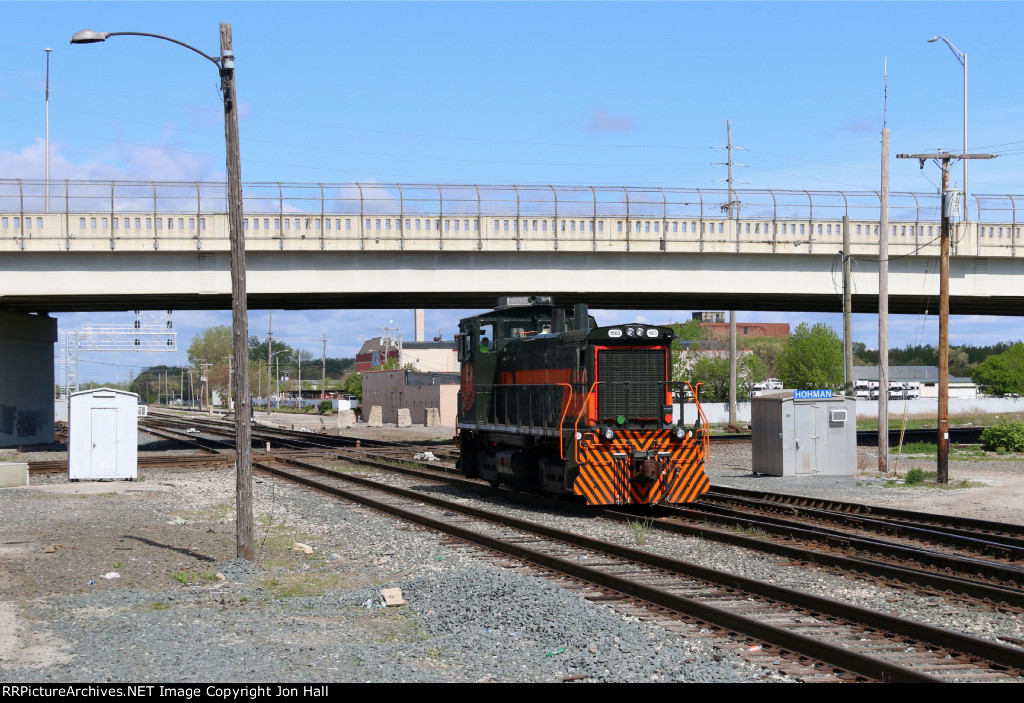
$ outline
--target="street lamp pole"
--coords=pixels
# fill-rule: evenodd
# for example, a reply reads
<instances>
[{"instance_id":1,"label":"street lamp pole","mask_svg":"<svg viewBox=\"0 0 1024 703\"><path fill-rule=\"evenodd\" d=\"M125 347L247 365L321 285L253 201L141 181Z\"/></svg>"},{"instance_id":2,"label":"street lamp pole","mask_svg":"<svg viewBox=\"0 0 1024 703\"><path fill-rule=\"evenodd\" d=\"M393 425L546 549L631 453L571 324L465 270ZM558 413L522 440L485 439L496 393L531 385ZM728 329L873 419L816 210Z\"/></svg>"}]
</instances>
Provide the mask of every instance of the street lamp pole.
<instances>
[{"instance_id":1,"label":"street lamp pole","mask_svg":"<svg viewBox=\"0 0 1024 703\"><path fill-rule=\"evenodd\" d=\"M968 154L968 104L967 100L968 74L967 57L966 53L962 52L947 39L942 36L937 36L927 41L933 43L940 40L948 46L963 68L963 154ZM968 159L963 159L963 209L964 221L968 222L968 209L969 205L968 194Z\"/></svg>"},{"instance_id":2,"label":"street lamp pole","mask_svg":"<svg viewBox=\"0 0 1024 703\"><path fill-rule=\"evenodd\" d=\"M224 106L228 210L232 291L233 352L235 367L235 395L236 403L235 426L236 464L236 531L237 557L251 561L255 558L253 534L250 401L249 382L247 305L244 232L242 226L242 193L237 105L231 25L223 22L220 26L220 58L215 58L185 43L162 35L133 32L100 32L85 30L74 33L71 44L85 44L105 41L108 37L126 35L158 38L180 45L206 58L218 67Z\"/></svg>"},{"instance_id":3,"label":"street lamp pole","mask_svg":"<svg viewBox=\"0 0 1024 703\"><path fill-rule=\"evenodd\" d=\"M51 48L45 48L46 56L46 73L45 96L45 186L46 190L45 197L45 212L49 213L50 181L50 154L49 123L49 86L50 60Z\"/></svg>"}]
</instances>

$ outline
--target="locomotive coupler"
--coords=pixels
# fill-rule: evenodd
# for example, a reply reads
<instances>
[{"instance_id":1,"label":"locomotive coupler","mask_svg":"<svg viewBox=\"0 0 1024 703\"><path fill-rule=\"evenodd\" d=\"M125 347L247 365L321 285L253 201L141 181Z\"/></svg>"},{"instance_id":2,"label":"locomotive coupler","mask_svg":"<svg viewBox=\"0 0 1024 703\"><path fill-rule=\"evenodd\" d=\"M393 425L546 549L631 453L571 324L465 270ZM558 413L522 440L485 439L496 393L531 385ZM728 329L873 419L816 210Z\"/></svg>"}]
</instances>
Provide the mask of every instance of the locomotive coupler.
<instances>
[{"instance_id":1,"label":"locomotive coupler","mask_svg":"<svg viewBox=\"0 0 1024 703\"><path fill-rule=\"evenodd\" d=\"M640 451L635 451L632 456L633 462L631 480L641 482L648 482L657 480L661 472L662 468L661 464L653 457L654 452Z\"/></svg>"}]
</instances>

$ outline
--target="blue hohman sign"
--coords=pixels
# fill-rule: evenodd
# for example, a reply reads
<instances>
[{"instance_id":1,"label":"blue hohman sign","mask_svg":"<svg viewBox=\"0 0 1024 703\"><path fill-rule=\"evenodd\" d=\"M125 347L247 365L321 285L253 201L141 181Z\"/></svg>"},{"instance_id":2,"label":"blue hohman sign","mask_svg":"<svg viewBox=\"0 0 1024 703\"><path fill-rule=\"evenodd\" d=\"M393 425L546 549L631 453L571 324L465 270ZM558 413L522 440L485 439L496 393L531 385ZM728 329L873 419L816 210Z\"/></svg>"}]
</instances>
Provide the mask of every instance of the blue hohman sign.
<instances>
[{"instance_id":1,"label":"blue hohman sign","mask_svg":"<svg viewBox=\"0 0 1024 703\"><path fill-rule=\"evenodd\" d=\"M795 390L793 396L794 400L803 399L828 399L833 398L833 391L830 389L823 389L821 390Z\"/></svg>"}]
</instances>

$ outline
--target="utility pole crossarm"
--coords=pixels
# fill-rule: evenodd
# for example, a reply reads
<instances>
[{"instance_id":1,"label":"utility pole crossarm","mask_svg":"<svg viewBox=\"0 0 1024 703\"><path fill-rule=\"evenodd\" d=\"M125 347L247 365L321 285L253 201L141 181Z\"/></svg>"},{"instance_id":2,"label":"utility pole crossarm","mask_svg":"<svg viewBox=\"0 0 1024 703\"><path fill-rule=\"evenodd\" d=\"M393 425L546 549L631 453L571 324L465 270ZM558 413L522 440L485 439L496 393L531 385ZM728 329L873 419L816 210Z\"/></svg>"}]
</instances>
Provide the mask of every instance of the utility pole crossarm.
<instances>
[{"instance_id":1,"label":"utility pole crossarm","mask_svg":"<svg viewBox=\"0 0 1024 703\"><path fill-rule=\"evenodd\" d=\"M998 157L998 154L968 154L945 152L934 152L936 153L916 154L898 154L896 158L906 158L922 160L933 159L940 160L951 159L989 159Z\"/></svg>"}]
</instances>

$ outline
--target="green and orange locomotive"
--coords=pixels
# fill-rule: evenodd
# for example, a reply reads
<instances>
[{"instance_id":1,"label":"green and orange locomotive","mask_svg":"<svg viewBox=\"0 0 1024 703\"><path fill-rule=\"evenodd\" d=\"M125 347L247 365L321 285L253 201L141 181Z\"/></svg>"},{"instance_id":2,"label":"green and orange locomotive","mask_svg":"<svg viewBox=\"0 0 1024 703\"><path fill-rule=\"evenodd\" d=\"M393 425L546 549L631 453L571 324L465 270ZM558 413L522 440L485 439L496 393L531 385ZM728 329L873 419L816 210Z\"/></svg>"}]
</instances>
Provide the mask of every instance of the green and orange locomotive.
<instances>
[{"instance_id":1,"label":"green and orange locomotive","mask_svg":"<svg viewBox=\"0 0 1024 703\"><path fill-rule=\"evenodd\" d=\"M598 328L586 305L556 306L549 296L501 297L495 310L461 320L457 346L461 369L458 415L459 469L467 476L558 495L577 496L592 505L687 503L710 489L705 469L708 445L707 421L691 384L671 381L671 328L636 323Z\"/></svg>"}]
</instances>

